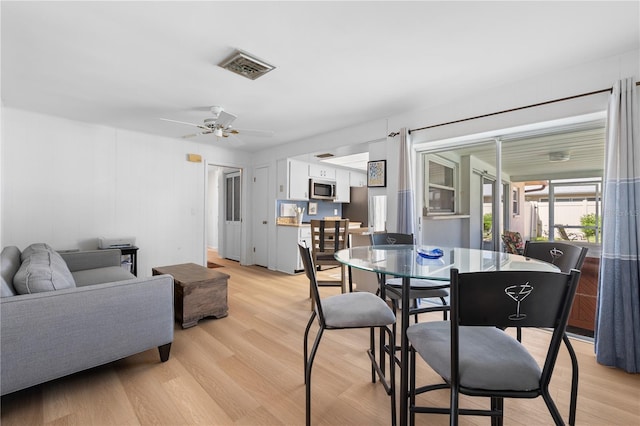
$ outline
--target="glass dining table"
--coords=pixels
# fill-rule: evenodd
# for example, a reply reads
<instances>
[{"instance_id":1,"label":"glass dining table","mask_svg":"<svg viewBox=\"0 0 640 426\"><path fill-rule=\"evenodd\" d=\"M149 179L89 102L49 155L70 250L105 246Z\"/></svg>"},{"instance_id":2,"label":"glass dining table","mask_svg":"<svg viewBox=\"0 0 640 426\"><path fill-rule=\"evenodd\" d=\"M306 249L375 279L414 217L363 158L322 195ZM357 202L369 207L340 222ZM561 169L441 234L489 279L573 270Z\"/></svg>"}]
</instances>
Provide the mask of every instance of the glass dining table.
<instances>
[{"instance_id":1,"label":"glass dining table","mask_svg":"<svg viewBox=\"0 0 640 426\"><path fill-rule=\"evenodd\" d=\"M350 267L381 274L383 283L386 276L402 277L400 357L400 379L399 402L400 426L406 426L408 419L409 385L409 344L406 332L409 325L410 308L409 291L411 279L427 279L433 282L433 288L449 288L450 271L455 268L461 273L471 272L519 270L533 270L559 272L559 268L549 263L519 255L486 250L451 247L440 247L416 245L379 245L347 248L335 253L335 259Z\"/></svg>"}]
</instances>

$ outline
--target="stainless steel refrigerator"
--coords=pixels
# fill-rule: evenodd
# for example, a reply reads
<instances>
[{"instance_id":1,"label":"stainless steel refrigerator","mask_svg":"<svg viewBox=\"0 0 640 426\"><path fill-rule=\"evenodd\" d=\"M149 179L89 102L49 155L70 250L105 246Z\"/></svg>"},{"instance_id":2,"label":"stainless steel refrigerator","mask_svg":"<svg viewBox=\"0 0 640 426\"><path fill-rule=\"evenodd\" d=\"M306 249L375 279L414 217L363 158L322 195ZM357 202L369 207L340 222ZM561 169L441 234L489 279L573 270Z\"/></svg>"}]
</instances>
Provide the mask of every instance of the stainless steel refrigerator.
<instances>
[{"instance_id":1,"label":"stainless steel refrigerator","mask_svg":"<svg viewBox=\"0 0 640 426\"><path fill-rule=\"evenodd\" d=\"M350 203L343 203L342 208L342 217L350 220L350 222L360 222L362 223L361 227L368 227L368 187L350 187Z\"/></svg>"}]
</instances>

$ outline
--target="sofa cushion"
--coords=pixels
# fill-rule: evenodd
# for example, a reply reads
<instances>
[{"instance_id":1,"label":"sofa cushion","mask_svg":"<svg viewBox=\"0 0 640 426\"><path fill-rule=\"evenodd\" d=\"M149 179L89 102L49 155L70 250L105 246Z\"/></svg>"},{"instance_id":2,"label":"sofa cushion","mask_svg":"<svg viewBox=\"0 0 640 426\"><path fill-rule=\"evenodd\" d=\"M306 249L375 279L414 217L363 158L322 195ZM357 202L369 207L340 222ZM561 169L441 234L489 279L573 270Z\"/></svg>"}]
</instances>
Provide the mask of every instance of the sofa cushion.
<instances>
[{"instance_id":1,"label":"sofa cushion","mask_svg":"<svg viewBox=\"0 0 640 426\"><path fill-rule=\"evenodd\" d=\"M17 246L6 246L0 255L1 275L1 297L6 297L16 295L16 292L13 286L13 279L16 273L19 269L21 265L21 253Z\"/></svg>"},{"instance_id":2,"label":"sofa cushion","mask_svg":"<svg viewBox=\"0 0 640 426\"><path fill-rule=\"evenodd\" d=\"M66 264L60 255L56 251L33 250L29 256L25 257L23 252L24 259L19 269L14 276L13 283L16 292L20 294L25 294L56 290L75 287L75 282Z\"/></svg>"},{"instance_id":3,"label":"sofa cushion","mask_svg":"<svg viewBox=\"0 0 640 426\"><path fill-rule=\"evenodd\" d=\"M132 274L122 267L120 266L111 266L107 267L75 271L71 273L75 282L77 287L98 284L121 281L137 278Z\"/></svg>"}]
</instances>

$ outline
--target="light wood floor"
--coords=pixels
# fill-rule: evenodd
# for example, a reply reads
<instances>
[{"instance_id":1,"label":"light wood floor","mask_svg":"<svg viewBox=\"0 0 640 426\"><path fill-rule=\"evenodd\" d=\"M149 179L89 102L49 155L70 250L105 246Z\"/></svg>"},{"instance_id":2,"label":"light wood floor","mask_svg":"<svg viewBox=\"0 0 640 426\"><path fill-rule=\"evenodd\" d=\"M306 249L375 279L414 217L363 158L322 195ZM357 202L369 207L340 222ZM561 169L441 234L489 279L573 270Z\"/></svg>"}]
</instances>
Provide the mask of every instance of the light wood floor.
<instances>
[{"instance_id":1,"label":"light wood floor","mask_svg":"<svg viewBox=\"0 0 640 426\"><path fill-rule=\"evenodd\" d=\"M240 267L236 262L215 259L231 277L229 284L229 316L223 319L202 320L197 326L184 330L177 326L170 361L160 364L157 350L151 350L107 365L2 397L1 422L3 426L18 425L125 425L148 424L175 425L304 425L304 392L302 362L302 337L309 315L308 284L302 275L290 276L257 267ZM368 344L368 333L363 330L326 331L319 349L313 373L313 396L312 421L314 425L387 425L390 419L388 398L379 383L371 384L369 365L365 350ZM580 425L640 425L640 377L598 365L595 361L591 342L574 341L581 368L577 421ZM506 400L506 425L539 425L552 423L542 399L532 400ZM552 382L552 393L562 414L568 413L570 371L568 356L562 351ZM523 339L540 359L548 334L542 331L529 331ZM418 425L448 425L448 417L440 415L418 415ZM424 364L420 364L417 372L420 382L433 383L440 381ZM461 425L489 425L487 418L463 417ZM447 393L432 397L431 402L447 403ZM336 288L324 288L326 295L337 292Z\"/></svg>"}]
</instances>

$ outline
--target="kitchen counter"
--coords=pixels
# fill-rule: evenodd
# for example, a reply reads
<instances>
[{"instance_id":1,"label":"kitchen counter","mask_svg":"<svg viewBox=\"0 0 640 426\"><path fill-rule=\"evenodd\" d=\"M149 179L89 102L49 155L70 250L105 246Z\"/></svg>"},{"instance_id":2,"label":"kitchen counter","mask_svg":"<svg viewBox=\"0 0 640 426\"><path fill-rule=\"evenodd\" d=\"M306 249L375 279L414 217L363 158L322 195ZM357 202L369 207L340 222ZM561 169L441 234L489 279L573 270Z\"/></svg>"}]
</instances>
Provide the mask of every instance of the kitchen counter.
<instances>
[{"instance_id":1,"label":"kitchen counter","mask_svg":"<svg viewBox=\"0 0 640 426\"><path fill-rule=\"evenodd\" d=\"M278 217L275 223L279 226L302 227L310 226L310 222L296 223L294 218L290 217ZM361 222L349 222L349 230L360 228L361 226Z\"/></svg>"},{"instance_id":2,"label":"kitchen counter","mask_svg":"<svg viewBox=\"0 0 640 426\"><path fill-rule=\"evenodd\" d=\"M277 218L276 246L277 250L276 265L276 270L290 274L294 274L302 271L303 267L297 244L304 242L308 248L311 246L311 228L309 222L299 223L295 222L295 217L286 216L282 216ZM358 234L369 229L361 227L361 222L349 222L349 233ZM333 230L327 230L327 232L333 232Z\"/></svg>"},{"instance_id":3,"label":"kitchen counter","mask_svg":"<svg viewBox=\"0 0 640 426\"><path fill-rule=\"evenodd\" d=\"M297 227L309 227L310 225L310 223L279 223L281 222L277 223L278 226Z\"/></svg>"}]
</instances>

